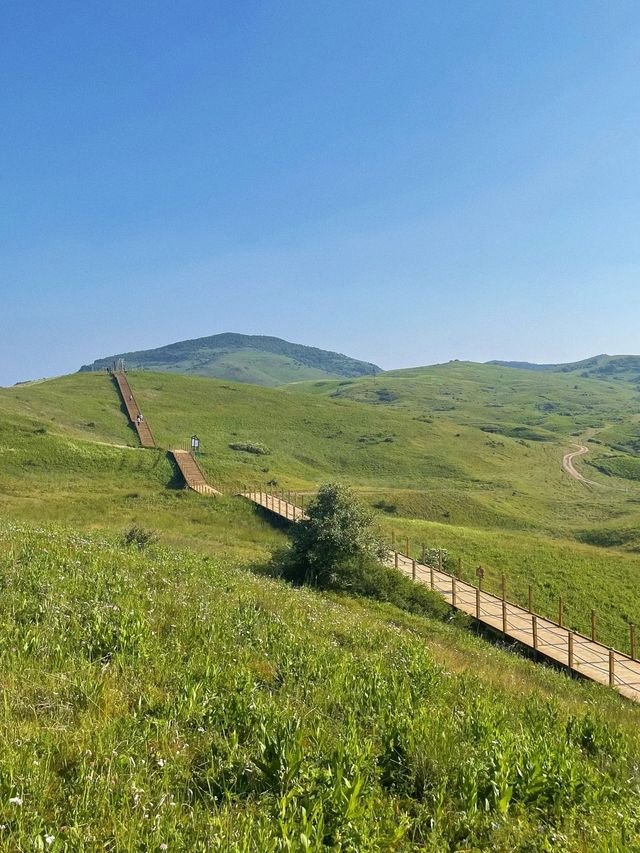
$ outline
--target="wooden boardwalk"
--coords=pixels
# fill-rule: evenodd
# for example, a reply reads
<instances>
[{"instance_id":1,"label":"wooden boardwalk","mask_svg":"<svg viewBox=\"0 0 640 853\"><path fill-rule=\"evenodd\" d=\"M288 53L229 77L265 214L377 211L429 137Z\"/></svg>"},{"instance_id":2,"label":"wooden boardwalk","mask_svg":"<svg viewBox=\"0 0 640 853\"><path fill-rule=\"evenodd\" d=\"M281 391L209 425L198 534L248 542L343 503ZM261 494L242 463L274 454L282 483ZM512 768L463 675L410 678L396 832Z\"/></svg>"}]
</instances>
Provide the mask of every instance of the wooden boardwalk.
<instances>
[{"instance_id":1,"label":"wooden boardwalk","mask_svg":"<svg viewBox=\"0 0 640 853\"><path fill-rule=\"evenodd\" d=\"M144 416L137 404L127 378L125 374L118 372L113 374L132 425L136 428L141 445L145 448L155 448L156 444L150 428L146 420L138 420Z\"/></svg>"},{"instance_id":2,"label":"wooden boardwalk","mask_svg":"<svg viewBox=\"0 0 640 853\"><path fill-rule=\"evenodd\" d=\"M438 568L433 568L396 551L391 551L386 563L440 593L455 608L473 617L479 622L535 651L542 656L562 665L578 675L613 688L627 698L640 702L640 662L623 653L610 648L501 598L463 581ZM302 509L276 495L263 492L247 492L244 497L285 519L296 521L306 517Z\"/></svg>"},{"instance_id":3,"label":"wooden boardwalk","mask_svg":"<svg viewBox=\"0 0 640 853\"><path fill-rule=\"evenodd\" d=\"M197 461L190 452L182 449L175 449L170 451L174 458L189 488L201 494L216 495L221 494L208 483L204 474Z\"/></svg>"},{"instance_id":4,"label":"wooden boardwalk","mask_svg":"<svg viewBox=\"0 0 640 853\"><path fill-rule=\"evenodd\" d=\"M591 680L611 687L627 698L640 703L640 662L628 655L606 646L478 587L460 580L440 568L431 567L394 550L390 550L387 563L439 593L455 608L475 618L478 622L534 651L539 655L567 667L570 671ZM307 518L304 509L278 495L263 491L249 491L242 494L245 498L284 519L294 522ZM216 495L220 493L207 482L204 473L191 453L182 449L171 450L189 488L201 494ZM114 373L115 378L131 422L136 427L142 447L157 447L147 421L138 421L140 412L127 379L123 373Z\"/></svg>"}]
</instances>

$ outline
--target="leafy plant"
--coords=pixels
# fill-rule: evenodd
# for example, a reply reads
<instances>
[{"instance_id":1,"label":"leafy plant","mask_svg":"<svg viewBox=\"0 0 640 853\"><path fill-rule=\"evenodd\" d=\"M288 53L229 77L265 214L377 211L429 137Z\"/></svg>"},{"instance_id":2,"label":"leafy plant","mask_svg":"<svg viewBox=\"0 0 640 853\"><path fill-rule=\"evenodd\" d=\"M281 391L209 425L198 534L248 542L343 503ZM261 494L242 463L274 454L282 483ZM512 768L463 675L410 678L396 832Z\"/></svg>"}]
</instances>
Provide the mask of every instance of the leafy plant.
<instances>
[{"instance_id":1,"label":"leafy plant","mask_svg":"<svg viewBox=\"0 0 640 853\"><path fill-rule=\"evenodd\" d=\"M271 451L266 446L257 443L243 442L229 443L230 450L242 451L256 455L270 455Z\"/></svg>"},{"instance_id":2,"label":"leafy plant","mask_svg":"<svg viewBox=\"0 0 640 853\"><path fill-rule=\"evenodd\" d=\"M123 534L123 541L126 546L136 546L140 551L144 549L158 541L158 537L156 533L135 524Z\"/></svg>"}]
</instances>

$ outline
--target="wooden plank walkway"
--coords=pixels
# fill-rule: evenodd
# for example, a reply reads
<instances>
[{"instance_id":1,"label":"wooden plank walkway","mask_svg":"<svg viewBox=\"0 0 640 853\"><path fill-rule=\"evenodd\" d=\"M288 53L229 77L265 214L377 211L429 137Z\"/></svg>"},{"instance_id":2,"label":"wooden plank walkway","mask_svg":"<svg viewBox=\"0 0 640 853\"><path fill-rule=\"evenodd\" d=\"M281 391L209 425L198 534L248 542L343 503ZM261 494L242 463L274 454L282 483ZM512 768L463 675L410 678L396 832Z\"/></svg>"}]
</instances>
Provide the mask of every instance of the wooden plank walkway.
<instances>
[{"instance_id":1,"label":"wooden plank walkway","mask_svg":"<svg viewBox=\"0 0 640 853\"><path fill-rule=\"evenodd\" d=\"M573 672L593 681L610 686L629 699L640 702L640 662L625 654L595 641L459 579L439 568L431 567L391 549L387 563L441 594L453 607L473 617L479 622L535 651L539 654L566 667ZM247 499L284 519L294 522L307 518L304 509L276 495L263 491L254 491L241 494ZM210 485L193 455L188 450L176 449L171 451L189 487L197 493L215 495L221 494ZM114 373L115 378L130 419L136 428L143 447L157 447L147 421L138 421L140 412L126 376L122 373Z\"/></svg>"},{"instance_id":2,"label":"wooden plank walkway","mask_svg":"<svg viewBox=\"0 0 640 853\"><path fill-rule=\"evenodd\" d=\"M146 420L138 420L142 414L137 404L125 373L112 373L115 379L132 425L136 428L139 439L142 447L147 448L155 448L156 444L150 428Z\"/></svg>"},{"instance_id":3,"label":"wooden plank walkway","mask_svg":"<svg viewBox=\"0 0 640 853\"><path fill-rule=\"evenodd\" d=\"M503 599L460 580L440 569L431 567L395 551L391 551L386 563L440 593L455 608L470 615L479 622L537 652L542 656L562 665L583 677L611 687L627 698L640 702L640 662L623 653L601 644ZM296 521L307 517L302 509L278 496L265 492L248 492L242 496L285 519Z\"/></svg>"},{"instance_id":4,"label":"wooden plank walkway","mask_svg":"<svg viewBox=\"0 0 640 853\"><path fill-rule=\"evenodd\" d=\"M219 495L220 493L208 483L202 470L193 455L188 451L181 449L170 450L183 476L188 487L200 494Z\"/></svg>"}]
</instances>

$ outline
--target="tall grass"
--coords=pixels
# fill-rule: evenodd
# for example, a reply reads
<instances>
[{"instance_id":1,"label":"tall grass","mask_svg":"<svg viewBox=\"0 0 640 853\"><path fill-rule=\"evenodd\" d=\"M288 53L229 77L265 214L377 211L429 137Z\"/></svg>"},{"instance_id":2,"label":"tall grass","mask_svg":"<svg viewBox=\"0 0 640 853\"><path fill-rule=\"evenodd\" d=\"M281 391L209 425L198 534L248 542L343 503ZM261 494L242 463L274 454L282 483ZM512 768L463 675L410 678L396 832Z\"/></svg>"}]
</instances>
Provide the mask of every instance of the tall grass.
<instances>
[{"instance_id":1,"label":"tall grass","mask_svg":"<svg viewBox=\"0 0 640 853\"><path fill-rule=\"evenodd\" d=\"M536 850L561 851L634 850L640 843L638 711L603 690L577 684L493 650L494 672L485 682L452 666L456 644L477 655L476 642L443 625L403 614L392 608L329 598L253 576L222 560L169 551L153 545L139 547L51 528L37 530L6 523L0 531L0 658L3 698L0 714L0 843L5 850L345 850ZM546 698L550 689L563 698L562 705ZM512 670L514 687L498 682Z\"/></svg>"}]
</instances>

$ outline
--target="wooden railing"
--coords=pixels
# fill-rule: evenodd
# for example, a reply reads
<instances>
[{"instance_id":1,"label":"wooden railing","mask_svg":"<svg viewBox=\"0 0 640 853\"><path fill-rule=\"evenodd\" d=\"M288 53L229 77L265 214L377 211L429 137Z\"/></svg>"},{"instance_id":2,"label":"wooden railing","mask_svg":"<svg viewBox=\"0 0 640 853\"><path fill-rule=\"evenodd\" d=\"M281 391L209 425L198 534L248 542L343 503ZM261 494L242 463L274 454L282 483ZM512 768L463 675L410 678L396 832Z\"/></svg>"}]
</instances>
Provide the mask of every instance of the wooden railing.
<instances>
[{"instance_id":1,"label":"wooden railing","mask_svg":"<svg viewBox=\"0 0 640 853\"><path fill-rule=\"evenodd\" d=\"M529 607L525 608L507 600L504 577L500 596L487 592L482 588L482 571L476 586L445 570L441 550L436 564L425 562L425 548L421 562L410 555L409 543L406 539L406 553L397 550L393 541L386 560L387 564L408 575L416 582L424 583L447 600L452 607L473 617L479 623L516 641L540 655L564 666L573 673L613 688L626 697L640 703L640 663L636 657L635 626L630 626L630 656L596 640L595 614L592 610L592 634L591 639L563 625L564 603L560 598L557 623L533 612L531 586L529 590ZM305 519L305 496L298 493L275 491L268 485L257 487L242 487L231 491L284 519L294 523ZM172 451L191 489L202 494L221 494L207 482L204 472L193 454L186 447ZM115 377L130 418L136 424L143 446L154 447L155 443L148 424L144 421L144 439L137 416L139 411L126 377L119 372Z\"/></svg>"},{"instance_id":2,"label":"wooden railing","mask_svg":"<svg viewBox=\"0 0 640 853\"><path fill-rule=\"evenodd\" d=\"M436 565L428 564L398 550L391 546L386 563L407 575L417 582L425 584L445 598L452 607L469 615L479 623L529 648L539 655L562 665L572 672L596 682L607 685L629 699L640 702L640 662L636 659L635 632L632 625L631 638L631 654L624 653L570 629L562 624L563 605L561 604L557 623L506 599L504 581L501 596L482 590L482 579L476 586L443 569L442 551ZM303 497L299 506L300 496L289 492L271 492L260 487L242 492L244 497L282 518L293 522L306 518Z\"/></svg>"}]
</instances>

